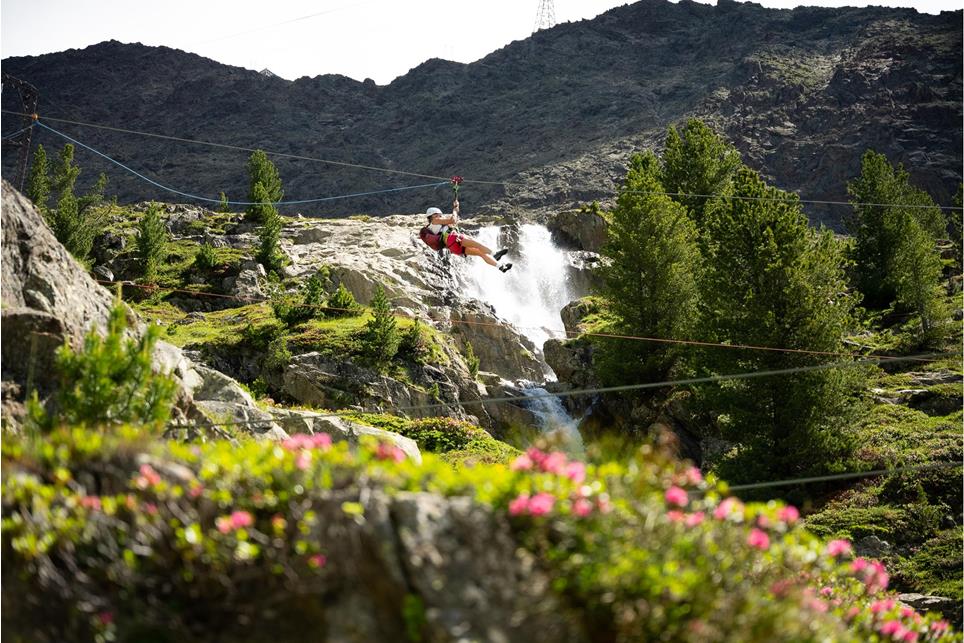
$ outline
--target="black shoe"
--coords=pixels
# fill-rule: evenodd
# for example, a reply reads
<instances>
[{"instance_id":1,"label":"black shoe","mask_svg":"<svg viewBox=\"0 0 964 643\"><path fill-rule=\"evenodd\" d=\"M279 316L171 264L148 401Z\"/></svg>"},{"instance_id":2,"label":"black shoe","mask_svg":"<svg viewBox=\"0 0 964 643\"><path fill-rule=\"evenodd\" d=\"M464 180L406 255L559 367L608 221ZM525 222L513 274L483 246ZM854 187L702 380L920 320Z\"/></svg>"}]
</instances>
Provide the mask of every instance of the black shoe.
<instances>
[{"instance_id":1,"label":"black shoe","mask_svg":"<svg viewBox=\"0 0 964 643\"><path fill-rule=\"evenodd\" d=\"M504 273L511 269L513 264L509 263L503 265L498 268L500 271Z\"/></svg>"},{"instance_id":2,"label":"black shoe","mask_svg":"<svg viewBox=\"0 0 964 643\"><path fill-rule=\"evenodd\" d=\"M500 260L508 251L507 249L501 249L496 252L493 256L496 261Z\"/></svg>"}]
</instances>

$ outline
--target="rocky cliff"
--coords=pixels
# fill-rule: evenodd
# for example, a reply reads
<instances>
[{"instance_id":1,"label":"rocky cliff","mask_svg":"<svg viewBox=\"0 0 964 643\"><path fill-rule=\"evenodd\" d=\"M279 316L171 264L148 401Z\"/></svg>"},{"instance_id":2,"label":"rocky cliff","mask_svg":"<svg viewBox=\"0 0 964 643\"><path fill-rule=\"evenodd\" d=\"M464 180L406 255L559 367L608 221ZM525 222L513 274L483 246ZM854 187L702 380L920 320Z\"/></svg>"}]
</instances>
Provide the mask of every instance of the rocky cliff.
<instances>
[{"instance_id":1,"label":"rocky cliff","mask_svg":"<svg viewBox=\"0 0 964 643\"><path fill-rule=\"evenodd\" d=\"M467 65L432 59L384 87L332 75L289 81L227 66L173 49L107 42L80 50L3 61L3 70L38 87L43 115L306 156L442 176L461 174L468 178L509 182L504 185L467 184L463 196L466 211L568 206L581 201L610 198L629 154L643 147L659 148L667 126L694 115L710 121L773 183L809 199L846 199L846 180L858 174L860 154L870 147L907 166L917 183L946 205L962 177L961 12L925 15L904 9L864 8L775 10L723 0L716 7L687 1L647 0L608 11L593 20L557 25ZM213 198L223 189L233 200L246 200L246 153L52 123L168 185ZM276 159L290 199L299 199L409 185L421 180L286 158ZM416 191L338 201L309 209L311 214L414 212L445 195ZM164 196L111 166L112 188L125 200ZM847 208L809 206L810 218L839 228ZM87 181L107 167L100 159L81 155ZM59 147L64 141L45 131L34 140ZM5 151L3 176L11 176L13 158Z\"/></svg>"}]
</instances>

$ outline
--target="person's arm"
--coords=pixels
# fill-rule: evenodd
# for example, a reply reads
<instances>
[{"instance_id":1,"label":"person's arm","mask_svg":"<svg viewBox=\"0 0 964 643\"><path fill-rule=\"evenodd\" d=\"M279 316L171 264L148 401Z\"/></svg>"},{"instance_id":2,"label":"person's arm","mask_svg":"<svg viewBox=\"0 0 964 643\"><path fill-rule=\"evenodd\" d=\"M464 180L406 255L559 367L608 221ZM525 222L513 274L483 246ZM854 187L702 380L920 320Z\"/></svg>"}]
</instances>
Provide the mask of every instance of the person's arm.
<instances>
[{"instance_id":1,"label":"person's arm","mask_svg":"<svg viewBox=\"0 0 964 643\"><path fill-rule=\"evenodd\" d=\"M447 216L436 214L432 215L431 224L444 225L454 225L457 220L457 216L454 212L452 216Z\"/></svg>"}]
</instances>

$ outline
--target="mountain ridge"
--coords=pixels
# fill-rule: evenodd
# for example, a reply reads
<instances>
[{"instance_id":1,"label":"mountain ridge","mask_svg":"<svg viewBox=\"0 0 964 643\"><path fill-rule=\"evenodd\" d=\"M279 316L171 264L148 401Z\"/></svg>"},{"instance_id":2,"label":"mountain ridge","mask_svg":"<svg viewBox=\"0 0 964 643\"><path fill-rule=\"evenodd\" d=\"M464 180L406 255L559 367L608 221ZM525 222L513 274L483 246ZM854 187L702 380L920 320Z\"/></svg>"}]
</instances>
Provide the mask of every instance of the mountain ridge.
<instances>
[{"instance_id":1,"label":"mountain ridge","mask_svg":"<svg viewBox=\"0 0 964 643\"><path fill-rule=\"evenodd\" d=\"M845 200L846 180L858 174L860 154L869 146L908 166L914 178L940 202L947 203L961 175L961 12L934 15L880 8L774 10L728 1L718 6L649 0L609 10L594 19L560 25L507 45L470 64L431 58L385 86L331 74L289 81L226 65L170 48L106 42L80 50L3 61L4 70L39 87L42 113L51 108L57 117L431 175L514 181L512 186L467 185L462 198L467 211L564 208L585 200L611 198L630 152L660 143L667 126L694 116L704 118L732 140L749 164L783 189L799 190L802 198ZM60 124L59 128L166 184L214 197L223 189L233 201L246 196L245 156ZM348 193L412 184L391 176L282 159L277 161L289 199ZM318 214L386 213L423 210L427 202L447 199L442 190L336 202ZM112 187L124 201L164 195L111 169ZM810 219L841 228L842 208L809 208ZM85 153L79 159L89 182L106 166ZM59 147L63 142L46 132L36 139ZM4 152L4 176L10 176L11 154Z\"/></svg>"}]
</instances>

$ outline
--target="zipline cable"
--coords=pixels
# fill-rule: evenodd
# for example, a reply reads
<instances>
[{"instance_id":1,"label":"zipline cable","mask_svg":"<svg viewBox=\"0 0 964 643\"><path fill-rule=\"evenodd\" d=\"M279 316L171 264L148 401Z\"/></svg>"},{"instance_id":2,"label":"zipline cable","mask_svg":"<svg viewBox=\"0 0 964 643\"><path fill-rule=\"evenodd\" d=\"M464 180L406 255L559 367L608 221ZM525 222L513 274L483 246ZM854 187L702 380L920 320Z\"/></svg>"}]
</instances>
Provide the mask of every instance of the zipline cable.
<instances>
[{"instance_id":1,"label":"zipline cable","mask_svg":"<svg viewBox=\"0 0 964 643\"><path fill-rule=\"evenodd\" d=\"M213 203L224 203L220 200L186 193L162 184L142 174L102 152L79 141L53 128L38 120L35 124L58 135L74 144L103 158L156 187L174 194L192 199ZM381 190L310 199L272 202L275 205L291 205L323 202L341 199L432 187L439 187L443 185L447 185L449 181L442 182L400 187ZM260 202L226 201L231 205L258 205Z\"/></svg>"},{"instance_id":2,"label":"zipline cable","mask_svg":"<svg viewBox=\"0 0 964 643\"><path fill-rule=\"evenodd\" d=\"M523 403L530 400L633 391L649 389L714 383L725 381L743 380L805 372L879 364L883 360L877 359L858 360L770 370L762 370L739 373L605 387L598 387L550 393L549 392L523 396L507 396L473 400L466 400L419 405L397 406L391 407L394 412L428 411L459 406L459 407L506 403ZM205 428L227 426L261 425L314 418L334 418L365 412L354 410L320 413L302 413L298 415L281 418L254 420L177 424L176 428ZM955 353L934 353L893 359L889 361L918 361L922 359L932 359L936 360L955 355Z\"/></svg>"},{"instance_id":3,"label":"zipline cable","mask_svg":"<svg viewBox=\"0 0 964 643\"><path fill-rule=\"evenodd\" d=\"M957 467L964 465L964 461L955 461L953 462L939 462L905 466L860 472L850 472L772 481L757 483L751 483L735 485L728 485L728 491L740 491L791 485L843 480L899 473L911 471Z\"/></svg>"},{"instance_id":4,"label":"zipline cable","mask_svg":"<svg viewBox=\"0 0 964 643\"><path fill-rule=\"evenodd\" d=\"M185 138L108 126L45 116L43 120L55 122L59 122L105 130L138 135L179 142L196 144L213 147L238 151L251 152L259 151L259 149L220 143ZM323 163L334 165L426 178L442 180L448 183L449 177L438 176L392 169L312 157L282 152L266 150L260 150L271 156ZM23 116L33 116L30 114L5 110L0 110L1 113Z\"/></svg>"},{"instance_id":5,"label":"zipline cable","mask_svg":"<svg viewBox=\"0 0 964 643\"><path fill-rule=\"evenodd\" d=\"M616 192L699 198L715 198L739 200L786 202L796 202L804 204L875 207L896 207L912 209L922 209L933 208L954 211L964 211L964 207L956 206L891 203L872 203L826 200L804 199L796 197L754 197L734 195L647 191L620 191ZM44 116L45 120L123 133L240 151L253 152L257 149L194 139L191 139L59 118ZM344 162L266 150L262 150L267 154L278 157L317 162L368 170L386 172L433 179L446 179L440 176ZM491 181L475 179L464 179L463 183L503 186L522 186L522 183L503 180L499 181ZM20 116L32 116L25 113L6 110L0 112Z\"/></svg>"}]
</instances>

